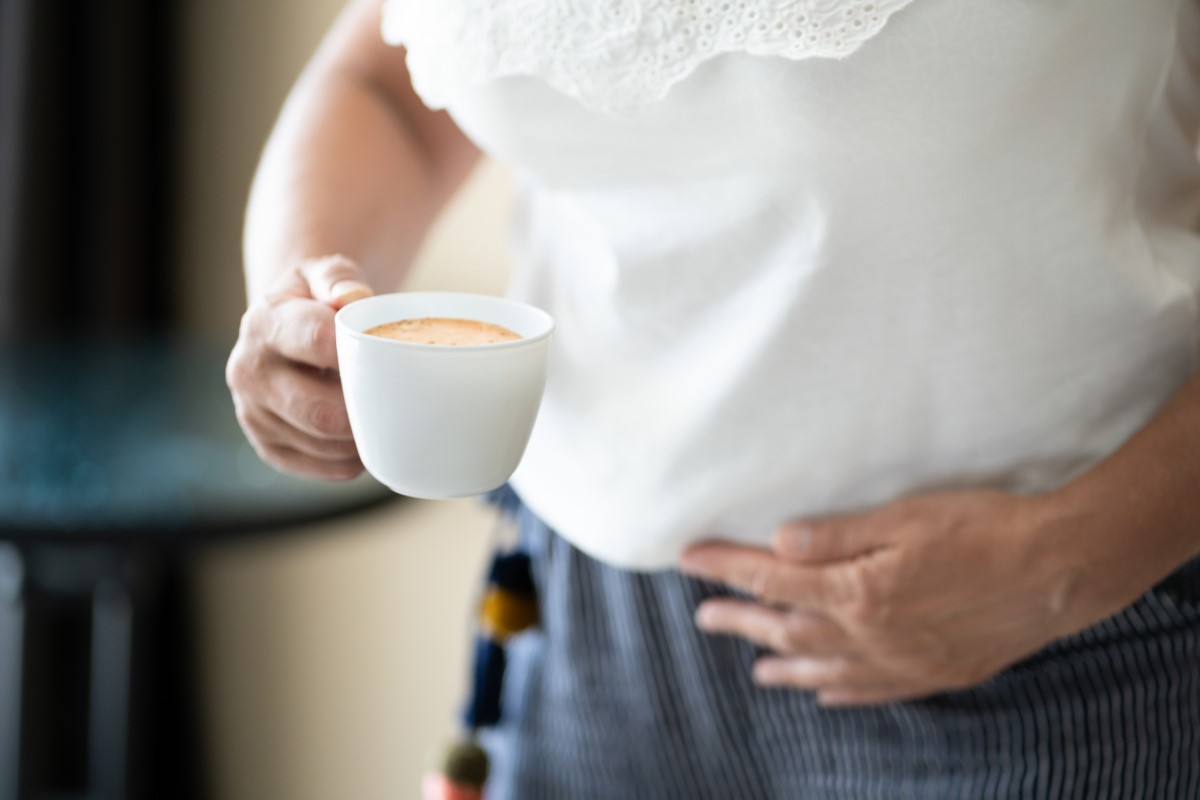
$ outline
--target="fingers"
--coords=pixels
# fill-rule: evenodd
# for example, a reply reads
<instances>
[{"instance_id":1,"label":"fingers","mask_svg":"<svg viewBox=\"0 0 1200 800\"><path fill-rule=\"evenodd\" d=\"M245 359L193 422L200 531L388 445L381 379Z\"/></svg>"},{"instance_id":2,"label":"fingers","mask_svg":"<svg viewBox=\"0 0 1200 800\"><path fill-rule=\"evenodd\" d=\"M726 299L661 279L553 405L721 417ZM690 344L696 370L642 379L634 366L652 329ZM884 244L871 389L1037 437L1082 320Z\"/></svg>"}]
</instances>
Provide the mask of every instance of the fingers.
<instances>
[{"instance_id":1,"label":"fingers","mask_svg":"<svg viewBox=\"0 0 1200 800\"><path fill-rule=\"evenodd\" d=\"M324 258L307 260L301 264L299 271L306 281L312 296L316 300L336 310L353 301L371 295L372 291L366 282L361 270L355 262L343 256L332 255Z\"/></svg>"},{"instance_id":2,"label":"fingers","mask_svg":"<svg viewBox=\"0 0 1200 800\"><path fill-rule=\"evenodd\" d=\"M755 663L753 675L755 682L764 687L781 687L817 692L820 704L828 706L867 705L914 699L934 694L935 688L887 673L863 655L855 651L855 644L835 622L816 614L782 611L743 601L722 598L705 602L697 611L697 625L706 632L735 635L774 651L778 655L761 658Z\"/></svg>"},{"instance_id":3,"label":"fingers","mask_svg":"<svg viewBox=\"0 0 1200 800\"><path fill-rule=\"evenodd\" d=\"M263 443L282 444L315 456L350 457L348 449L353 446L351 429L338 377L276 357L256 358L241 355L236 349L228 371L228 378L240 422L249 436Z\"/></svg>"},{"instance_id":4,"label":"fingers","mask_svg":"<svg viewBox=\"0 0 1200 800\"><path fill-rule=\"evenodd\" d=\"M311 300L299 298L288 298L271 306L263 315L261 330L265 346L289 360L319 368L336 369L338 365L336 349L335 312L330 306Z\"/></svg>"},{"instance_id":5,"label":"fingers","mask_svg":"<svg viewBox=\"0 0 1200 800\"><path fill-rule=\"evenodd\" d=\"M854 559L871 553L889 544L888 528L876 524L873 512L864 514L819 520L806 520L787 523L776 530L773 546L776 553L786 559L808 563L826 563Z\"/></svg>"},{"instance_id":6,"label":"fingers","mask_svg":"<svg viewBox=\"0 0 1200 800\"><path fill-rule=\"evenodd\" d=\"M711 543L690 548L684 555L681 569L692 575L721 582L747 592L767 605L785 605L794 609L820 611L835 603L840 593L836 572L828 567L802 565L782 560L770 551L733 544Z\"/></svg>"},{"instance_id":7,"label":"fingers","mask_svg":"<svg viewBox=\"0 0 1200 800\"><path fill-rule=\"evenodd\" d=\"M294 427L269 410L263 409L246 414L246 426L254 430L256 438L265 445L286 447L315 458L331 462L355 460L359 457L353 438L323 438L314 436Z\"/></svg>"},{"instance_id":8,"label":"fingers","mask_svg":"<svg viewBox=\"0 0 1200 800\"><path fill-rule=\"evenodd\" d=\"M757 684L766 687L784 687L830 693L878 692L891 686L886 678L870 663L852 656L838 656L816 657L795 656L791 657L766 657L758 660L754 666L753 677Z\"/></svg>"},{"instance_id":9,"label":"fingers","mask_svg":"<svg viewBox=\"0 0 1200 800\"><path fill-rule=\"evenodd\" d=\"M337 362L334 314L342 305L371 293L357 265L340 255L306 261L278 277L269 295L256 301L244 315L238 342L231 355L226 374L242 428L263 460L286 472L328 479L349 479L363 470L352 437L340 383L336 377Z\"/></svg>"},{"instance_id":10,"label":"fingers","mask_svg":"<svg viewBox=\"0 0 1200 800\"><path fill-rule=\"evenodd\" d=\"M334 317L337 310L348 303L372 294L355 262L340 256L307 260L294 270L280 277L271 295L254 306L247 315L250 336L260 339L264 346L293 361L325 369L337 369L336 340Z\"/></svg>"},{"instance_id":11,"label":"fingers","mask_svg":"<svg viewBox=\"0 0 1200 800\"><path fill-rule=\"evenodd\" d=\"M765 657L755 663L753 676L756 683L765 688L779 687L816 692L819 704L826 706L851 706L874 705L920 699L937 693L937 688L923 683L896 679L887 675L875 665L864 659L853 657Z\"/></svg>"},{"instance_id":12,"label":"fingers","mask_svg":"<svg viewBox=\"0 0 1200 800\"><path fill-rule=\"evenodd\" d=\"M355 477L363 470L353 439L347 434L316 434L303 430L266 407L247 408L244 404L237 403L238 420L251 443L264 461L283 471L303 476L331 480L343 480ZM299 402L292 400L292 412L300 419L312 413ZM294 376L298 383L315 380L313 376ZM319 415L310 419L309 423L315 425L314 419L325 419ZM339 424L326 426L331 430L340 429ZM286 367L290 371L299 372L296 367ZM343 407L339 413L345 416Z\"/></svg>"},{"instance_id":13,"label":"fingers","mask_svg":"<svg viewBox=\"0 0 1200 800\"><path fill-rule=\"evenodd\" d=\"M320 439L350 439L352 435L340 382L335 378L304 367L277 361L276 366L268 371L264 406L288 425L307 435Z\"/></svg>"},{"instance_id":14,"label":"fingers","mask_svg":"<svg viewBox=\"0 0 1200 800\"><path fill-rule=\"evenodd\" d=\"M853 649L853 643L842 629L836 623L818 614L768 608L755 603L725 598L704 602L697 610L696 621L698 627L707 632L738 636L782 655L823 655L847 653Z\"/></svg>"},{"instance_id":15,"label":"fingers","mask_svg":"<svg viewBox=\"0 0 1200 800\"><path fill-rule=\"evenodd\" d=\"M825 707L863 706L910 701L927 698L936 693L934 688L919 686L910 686L882 683L878 685L857 689L834 689L818 692L818 702Z\"/></svg>"},{"instance_id":16,"label":"fingers","mask_svg":"<svg viewBox=\"0 0 1200 800\"><path fill-rule=\"evenodd\" d=\"M286 446L270 445L257 445L256 449L260 457L266 462L277 469L300 476L330 480L348 480L355 477L362 472L363 468L357 457L347 460L329 461L311 456Z\"/></svg>"}]
</instances>

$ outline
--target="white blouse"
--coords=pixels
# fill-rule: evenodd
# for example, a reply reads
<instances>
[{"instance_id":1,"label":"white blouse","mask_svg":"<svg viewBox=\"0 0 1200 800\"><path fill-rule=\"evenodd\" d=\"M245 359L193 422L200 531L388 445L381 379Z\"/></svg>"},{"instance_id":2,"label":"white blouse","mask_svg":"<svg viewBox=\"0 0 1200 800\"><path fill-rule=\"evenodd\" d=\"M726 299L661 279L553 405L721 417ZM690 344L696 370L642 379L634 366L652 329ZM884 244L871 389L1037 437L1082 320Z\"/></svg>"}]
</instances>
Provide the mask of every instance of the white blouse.
<instances>
[{"instance_id":1,"label":"white blouse","mask_svg":"<svg viewBox=\"0 0 1200 800\"><path fill-rule=\"evenodd\" d=\"M559 321L546 397L529 449L512 482L531 509L583 551L618 566L645 569L673 567L686 544L715 537L766 545L775 526L787 519L854 511L927 489L988 486L1028 493L1053 489L1108 455L1150 418L1200 364L1200 169L1195 154L1200 121L1200 3L1190 0L388 0L384 38L406 46L414 86L431 107L445 107L471 139L520 175L514 229L515 295L549 310Z\"/></svg>"}]
</instances>

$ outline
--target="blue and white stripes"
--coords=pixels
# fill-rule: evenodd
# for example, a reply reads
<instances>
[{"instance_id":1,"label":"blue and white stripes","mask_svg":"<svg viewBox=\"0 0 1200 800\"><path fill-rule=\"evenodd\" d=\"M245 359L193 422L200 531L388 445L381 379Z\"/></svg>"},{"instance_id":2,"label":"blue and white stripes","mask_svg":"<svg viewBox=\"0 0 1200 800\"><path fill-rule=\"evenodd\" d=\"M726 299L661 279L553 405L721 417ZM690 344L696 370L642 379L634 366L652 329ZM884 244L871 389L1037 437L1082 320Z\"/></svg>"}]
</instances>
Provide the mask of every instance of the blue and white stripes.
<instances>
[{"instance_id":1,"label":"blue and white stripes","mask_svg":"<svg viewBox=\"0 0 1200 800\"><path fill-rule=\"evenodd\" d=\"M698 602L726 590L673 573L633 574L590 560L546 528L528 510L518 507L522 536L533 558L542 607L543 630L512 640L503 725L489 740L496 761L488 800L711 800L923 798L1067 798L1071 800L1200 800L1200 565L1190 565L1120 614L1083 633L1057 643L978 688L918 702L863 709L820 709L806 692L758 689L748 678L757 651L744 642L701 634L691 623Z\"/></svg>"}]
</instances>

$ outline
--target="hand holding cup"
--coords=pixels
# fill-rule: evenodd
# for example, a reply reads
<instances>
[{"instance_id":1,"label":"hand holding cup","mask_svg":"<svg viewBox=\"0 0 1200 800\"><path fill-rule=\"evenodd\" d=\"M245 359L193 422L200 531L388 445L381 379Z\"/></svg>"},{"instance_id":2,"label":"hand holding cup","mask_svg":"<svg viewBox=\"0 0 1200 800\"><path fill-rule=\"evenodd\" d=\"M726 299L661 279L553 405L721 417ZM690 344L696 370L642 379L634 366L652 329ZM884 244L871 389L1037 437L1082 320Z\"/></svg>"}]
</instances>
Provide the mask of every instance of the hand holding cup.
<instances>
[{"instance_id":1,"label":"hand holding cup","mask_svg":"<svg viewBox=\"0 0 1200 800\"><path fill-rule=\"evenodd\" d=\"M357 264L341 255L305 261L278 277L268 293L251 304L242 318L239 337L228 362L226 374L239 424L261 458L282 471L304 476L333 480L352 478L363 471L349 424L337 370L334 314L347 303L372 294Z\"/></svg>"}]
</instances>

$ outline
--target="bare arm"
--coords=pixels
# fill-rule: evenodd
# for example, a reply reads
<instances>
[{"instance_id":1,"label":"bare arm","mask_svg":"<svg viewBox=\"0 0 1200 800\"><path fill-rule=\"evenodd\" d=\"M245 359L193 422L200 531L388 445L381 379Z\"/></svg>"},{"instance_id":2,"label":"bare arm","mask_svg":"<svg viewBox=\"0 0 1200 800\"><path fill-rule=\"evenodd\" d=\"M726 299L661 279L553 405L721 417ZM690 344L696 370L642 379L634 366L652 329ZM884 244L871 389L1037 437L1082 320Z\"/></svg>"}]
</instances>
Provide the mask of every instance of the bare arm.
<instances>
[{"instance_id":1,"label":"bare arm","mask_svg":"<svg viewBox=\"0 0 1200 800\"><path fill-rule=\"evenodd\" d=\"M1074 606L1094 617L1114 612L1180 564L1200 555L1200 373L1196 374L1149 423L1112 456L1058 492L1045 496L1047 530L1059 533L1047 542L1054 550L1081 565L1080 578L1074 585Z\"/></svg>"},{"instance_id":2,"label":"bare arm","mask_svg":"<svg viewBox=\"0 0 1200 800\"><path fill-rule=\"evenodd\" d=\"M250 300L226 372L239 422L261 458L284 471L328 479L347 479L362 471L338 380L333 315L348 300L399 284L432 220L478 159L478 153L446 115L427 110L411 89L402 51L384 45L379 32L379 0L354 0L344 11L293 90L265 150L251 194L245 230L245 267Z\"/></svg>"},{"instance_id":3,"label":"bare arm","mask_svg":"<svg viewBox=\"0 0 1200 800\"><path fill-rule=\"evenodd\" d=\"M375 288L393 288L400 280L432 220L475 163L478 153L445 113L429 111L412 91L402 49L386 46L379 33L379 0L355 0L346 8L294 88L266 148L254 182L245 228L245 263L251 299L260 297L281 271L306 259L341 253L360 264Z\"/></svg>"}]
</instances>

